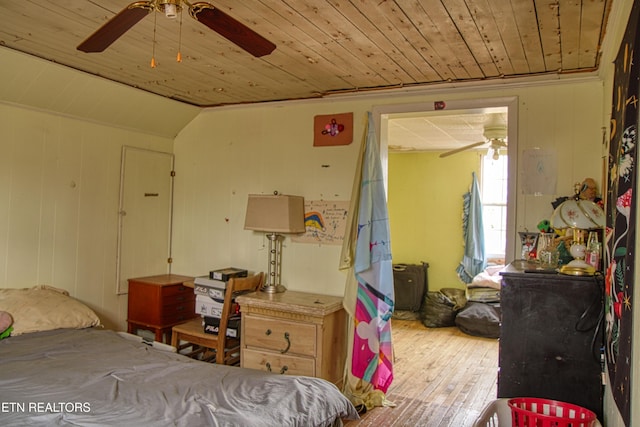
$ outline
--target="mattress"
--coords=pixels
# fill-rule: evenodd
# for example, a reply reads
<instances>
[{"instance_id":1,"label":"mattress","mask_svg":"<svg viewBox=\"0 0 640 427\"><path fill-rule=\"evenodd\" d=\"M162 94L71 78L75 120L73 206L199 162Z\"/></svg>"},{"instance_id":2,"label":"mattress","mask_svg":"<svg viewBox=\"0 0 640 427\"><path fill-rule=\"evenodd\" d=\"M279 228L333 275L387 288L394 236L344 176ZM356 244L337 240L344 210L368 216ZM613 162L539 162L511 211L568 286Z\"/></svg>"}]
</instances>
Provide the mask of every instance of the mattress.
<instances>
[{"instance_id":1,"label":"mattress","mask_svg":"<svg viewBox=\"0 0 640 427\"><path fill-rule=\"evenodd\" d=\"M83 329L59 329L13 336L0 341L0 423L4 426L168 426L326 426L342 419L357 419L358 415L354 407L332 383L318 378L273 374L255 370L211 364L190 359L182 355L153 348L145 344L124 339L113 331L87 328Z\"/></svg>"}]
</instances>

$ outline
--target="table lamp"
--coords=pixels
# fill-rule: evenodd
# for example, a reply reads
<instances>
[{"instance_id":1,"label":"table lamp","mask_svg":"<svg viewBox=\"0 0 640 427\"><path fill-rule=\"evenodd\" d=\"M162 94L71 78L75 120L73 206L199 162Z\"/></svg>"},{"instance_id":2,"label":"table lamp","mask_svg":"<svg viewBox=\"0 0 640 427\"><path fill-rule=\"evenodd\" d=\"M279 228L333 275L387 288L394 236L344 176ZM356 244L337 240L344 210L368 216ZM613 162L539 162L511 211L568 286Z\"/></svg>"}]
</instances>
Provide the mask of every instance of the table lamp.
<instances>
[{"instance_id":1,"label":"table lamp","mask_svg":"<svg viewBox=\"0 0 640 427\"><path fill-rule=\"evenodd\" d=\"M584 259L586 251L586 244L581 235L582 230L604 229L605 223L605 214L601 207L593 201L580 199L578 189L576 189L576 194L563 202L555 209L550 220L552 228L557 229L572 230L573 234L572 238L573 240L569 252L575 259L560 268L560 273L574 275L593 275L595 272L595 268L587 263Z\"/></svg>"},{"instance_id":2,"label":"table lamp","mask_svg":"<svg viewBox=\"0 0 640 427\"><path fill-rule=\"evenodd\" d=\"M267 195L249 194L248 199L244 229L266 232L269 240L269 263L266 281L261 290L268 293L284 292L285 288L281 283L281 258L283 233L305 233L304 212L304 198L300 196L282 195L275 191L273 195Z\"/></svg>"}]
</instances>

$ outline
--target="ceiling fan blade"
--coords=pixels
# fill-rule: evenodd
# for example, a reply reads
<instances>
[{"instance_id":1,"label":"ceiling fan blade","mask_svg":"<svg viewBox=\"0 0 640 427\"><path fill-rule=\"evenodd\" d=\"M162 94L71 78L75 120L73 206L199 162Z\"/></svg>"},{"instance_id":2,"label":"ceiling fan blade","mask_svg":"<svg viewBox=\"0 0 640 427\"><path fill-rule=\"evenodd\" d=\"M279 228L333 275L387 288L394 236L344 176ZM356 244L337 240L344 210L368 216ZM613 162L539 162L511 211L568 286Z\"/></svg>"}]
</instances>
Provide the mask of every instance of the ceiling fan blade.
<instances>
[{"instance_id":1,"label":"ceiling fan blade","mask_svg":"<svg viewBox=\"0 0 640 427\"><path fill-rule=\"evenodd\" d=\"M480 142L473 143L453 150L440 154L439 158L443 158L457 153L460 152L474 148L478 146L483 145L487 142L483 141L480 141Z\"/></svg>"},{"instance_id":2,"label":"ceiling fan blade","mask_svg":"<svg viewBox=\"0 0 640 427\"><path fill-rule=\"evenodd\" d=\"M198 21L229 40L254 56L259 57L270 54L276 47L276 45L249 28L245 25L208 3L204 2L198 2L191 6L189 11L191 16Z\"/></svg>"},{"instance_id":3,"label":"ceiling fan blade","mask_svg":"<svg viewBox=\"0 0 640 427\"><path fill-rule=\"evenodd\" d=\"M76 49L88 53L95 52L102 52L126 32L147 15L154 10L154 1L139 1L130 4L102 26L80 44Z\"/></svg>"}]
</instances>

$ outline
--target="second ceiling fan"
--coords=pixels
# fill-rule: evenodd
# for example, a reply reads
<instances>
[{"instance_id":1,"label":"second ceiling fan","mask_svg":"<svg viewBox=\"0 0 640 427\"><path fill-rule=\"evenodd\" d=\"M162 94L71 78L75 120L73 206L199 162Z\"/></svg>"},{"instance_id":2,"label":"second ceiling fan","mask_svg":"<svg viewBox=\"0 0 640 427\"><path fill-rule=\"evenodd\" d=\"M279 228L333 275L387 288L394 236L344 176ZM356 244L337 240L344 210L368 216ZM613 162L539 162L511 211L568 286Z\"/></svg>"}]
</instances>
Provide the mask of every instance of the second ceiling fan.
<instances>
[{"instance_id":1,"label":"second ceiling fan","mask_svg":"<svg viewBox=\"0 0 640 427\"><path fill-rule=\"evenodd\" d=\"M99 28L79 45L77 49L84 52L102 52L137 23L154 10L164 13L168 18L175 18L185 4L188 9L189 15L196 20L224 37L257 58L269 54L276 48L276 45L240 22L209 3L203 2L197 2L192 4L185 0L150 0L148 1L137 1L130 4Z\"/></svg>"},{"instance_id":2,"label":"second ceiling fan","mask_svg":"<svg viewBox=\"0 0 640 427\"><path fill-rule=\"evenodd\" d=\"M459 148L442 153L439 157L443 158L461 152L485 145L489 145L489 149L493 150L493 158L497 160L501 149L507 148L507 132L506 115L503 113L492 113L487 115L487 118L483 130L483 135L485 140L476 142Z\"/></svg>"}]
</instances>

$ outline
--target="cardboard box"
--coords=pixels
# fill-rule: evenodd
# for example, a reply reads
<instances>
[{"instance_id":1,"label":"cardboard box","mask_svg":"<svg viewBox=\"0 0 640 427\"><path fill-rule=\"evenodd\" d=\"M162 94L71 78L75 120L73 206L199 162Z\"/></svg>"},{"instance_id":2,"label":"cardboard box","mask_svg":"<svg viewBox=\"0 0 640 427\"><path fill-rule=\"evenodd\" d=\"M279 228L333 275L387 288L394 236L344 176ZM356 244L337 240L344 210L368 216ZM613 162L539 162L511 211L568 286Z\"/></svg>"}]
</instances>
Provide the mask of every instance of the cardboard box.
<instances>
[{"instance_id":1,"label":"cardboard box","mask_svg":"<svg viewBox=\"0 0 640 427\"><path fill-rule=\"evenodd\" d=\"M210 271L210 275L208 276L212 279L226 282L233 277L247 277L249 272L245 269L243 269L232 267L231 267Z\"/></svg>"},{"instance_id":2,"label":"cardboard box","mask_svg":"<svg viewBox=\"0 0 640 427\"><path fill-rule=\"evenodd\" d=\"M223 300L227 284L227 282L222 281L209 278L209 276L200 276L195 278L194 283L194 294L199 295L207 296L214 299Z\"/></svg>"},{"instance_id":3,"label":"cardboard box","mask_svg":"<svg viewBox=\"0 0 640 427\"><path fill-rule=\"evenodd\" d=\"M204 333L217 335L219 331L220 318L205 316L204 315L203 320ZM240 336L240 331L241 321L240 316L236 318L230 318L229 321L226 332L226 337L237 338Z\"/></svg>"},{"instance_id":4,"label":"cardboard box","mask_svg":"<svg viewBox=\"0 0 640 427\"><path fill-rule=\"evenodd\" d=\"M222 301L215 300L207 296L201 295L196 295L196 299L195 310L196 313L205 316L214 316L220 318L222 315L223 305Z\"/></svg>"},{"instance_id":5,"label":"cardboard box","mask_svg":"<svg viewBox=\"0 0 640 427\"><path fill-rule=\"evenodd\" d=\"M195 312L200 315L220 318L222 316L223 304L224 306L223 300L214 299L204 295L196 295ZM237 303L233 302L232 304L231 311L232 315L239 313L239 307Z\"/></svg>"}]
</instances>

